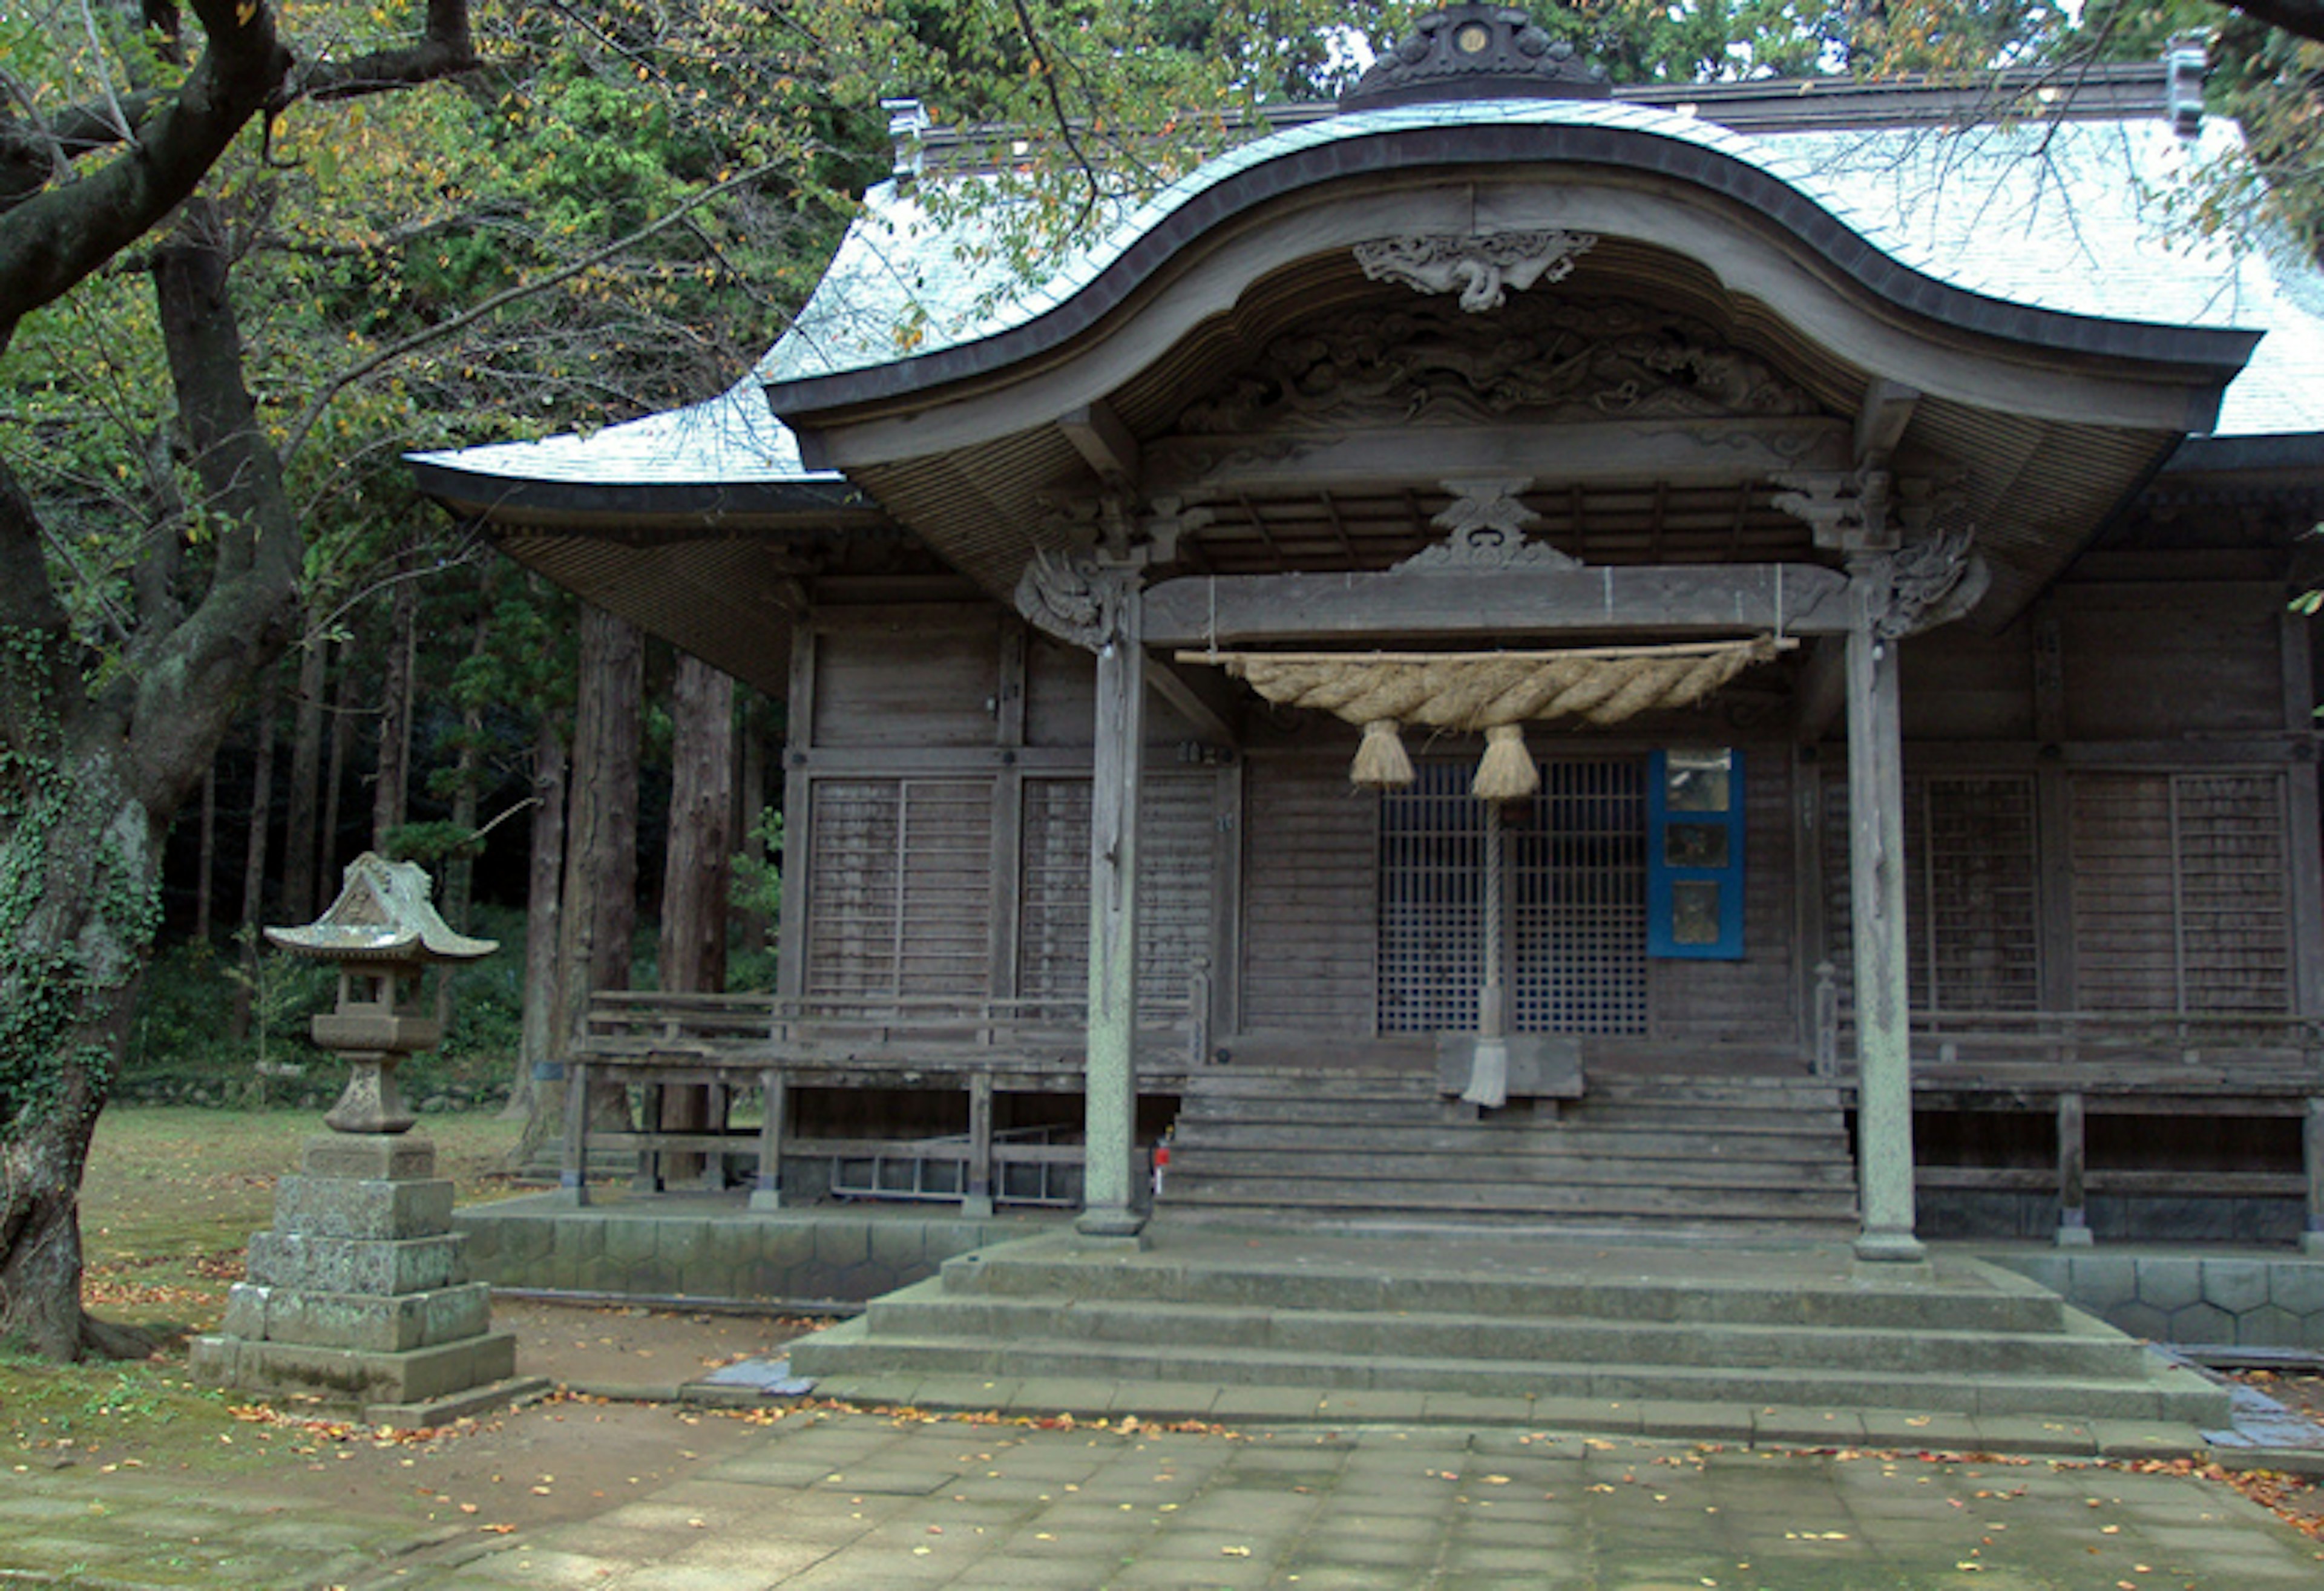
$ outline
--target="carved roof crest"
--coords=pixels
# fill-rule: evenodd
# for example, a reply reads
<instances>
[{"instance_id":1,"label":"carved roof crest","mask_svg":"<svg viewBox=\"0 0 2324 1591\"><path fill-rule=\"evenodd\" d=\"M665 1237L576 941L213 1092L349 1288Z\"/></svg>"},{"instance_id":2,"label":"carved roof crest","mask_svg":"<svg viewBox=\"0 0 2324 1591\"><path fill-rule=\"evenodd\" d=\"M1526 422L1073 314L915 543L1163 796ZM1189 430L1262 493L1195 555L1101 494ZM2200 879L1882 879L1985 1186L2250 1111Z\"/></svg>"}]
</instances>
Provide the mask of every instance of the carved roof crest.
<instances>
[{"instance_id":1,"label":"carved roof crest","mask_svg":"<svg viewBox=\"0 0 2324 1591\"><path fill-rule=\"evenodd\" d=\"M1518 7L1468 4L1427 12L1415 20L1413 32L1379 58L1339 104L1343 112L1409 103L1490 97L1603 98L1612 92L1603 68L1580 59L1571 43L1554 38Z\"/></svg>"},{"instance_id":2,"label":"carved roof crest","mask_svg":"<svg viewBox=\"0 0 2324 1591\"><path fill-rule=\"evenodd\" d=\"M1183 435L1234 436L1384 425L1795 417L1820 413L1816 401L1762 361L1727 344L1705 323L1628 300L1564 298L1516 300L1490 319L1466 315L1442 300L1339 317L1275 338L1247 367L1182 412L1176 430Z\"/></svg>"}]
</instances>

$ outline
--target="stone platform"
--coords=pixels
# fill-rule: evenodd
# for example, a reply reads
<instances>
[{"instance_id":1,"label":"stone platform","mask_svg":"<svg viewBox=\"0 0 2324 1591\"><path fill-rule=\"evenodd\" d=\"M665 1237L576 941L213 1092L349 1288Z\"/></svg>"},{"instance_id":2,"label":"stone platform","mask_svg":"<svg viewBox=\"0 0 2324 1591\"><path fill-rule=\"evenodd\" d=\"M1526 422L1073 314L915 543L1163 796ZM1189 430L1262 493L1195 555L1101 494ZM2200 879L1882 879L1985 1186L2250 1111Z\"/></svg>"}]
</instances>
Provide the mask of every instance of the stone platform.
<instances>
[{"instance_id":1,"label":"stone platform","mask_svg":"<svg viewBox=\"0 0 2324 1591\"><path fill-rule=\"evenodd\" d=\"M753 1212L742 1191L626 1196L618 1186L592 1190L593 1204L578 1209L550 1192L466 1207L452 1216L453 1228L466 1239L467 1273L499 1290L673 1305L729 1304L796 1313L851 1313L871 1300L935 1274L945 1259L998 1243L1063 1228L1070 1218L1055 1212L969 1218L948 1207L891 1203L836 1204Z\"/></svg>"},{"instance_id":2,"label":"stone platform","mask_svg":"<svg viewBox=\"0 0 2324 1591\"><path fill-rule=\"evenodd\" d=\"M436 1177L434 1145L412 1135L333 1134L310 1138L302 1152L300 1173L278 1182L274 1226L250 1239L245 1280L234 1285L219 1332L194 1339L189 1366L197 1381L274 1396L300 1396L359 1406L374 1423L432 1423L482 1402L519 1396L513 1334L491 1329L489 1283L469 1279L463 1258L467 1239L452 1229L453 1182Z\"/></svg>"}]
</instances>

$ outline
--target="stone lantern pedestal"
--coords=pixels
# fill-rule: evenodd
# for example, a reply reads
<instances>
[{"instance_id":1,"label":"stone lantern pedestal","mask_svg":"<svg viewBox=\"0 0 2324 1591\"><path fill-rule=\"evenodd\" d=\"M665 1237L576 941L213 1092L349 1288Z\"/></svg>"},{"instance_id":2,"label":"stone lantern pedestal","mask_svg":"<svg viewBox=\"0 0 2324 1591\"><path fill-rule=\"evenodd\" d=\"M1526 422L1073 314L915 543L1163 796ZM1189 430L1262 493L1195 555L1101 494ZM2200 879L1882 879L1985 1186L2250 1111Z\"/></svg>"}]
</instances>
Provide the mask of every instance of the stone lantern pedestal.
<instances>
[{"instance_id":1,"label":"stone lantern pedestal","mask_svg":"<svg viewBox=\"0 0 2324 1591\"><path fill-rule=\"evenodd\" d=\"M292 952L334 958L342 967L338 1008L315 1019L317 1043L346 1053L353 1065L346 1093L302 1151L298 1173L279 1180L273 1226L251 1237L245 1281L234 1285L220 1331L194 1339L189 1363L196 1380L275 1396L307 1397L360 1407L369 1423L433 1425L523 1395L541 1384L516 1382L514 1334L492 1330L488 1284L466 1279L464 1237L450 1230L455 1184L437 1175L435 1145L415 1134L396 1087L393 1069L404 1053L434 1045L439 1035L418 999L420 975L429 962L473 959L495 947L455 934L428 904L429 882L420 868L366 854L349 866L341 897L309 929L268 930L272 941Z\"/></svg>"}]
</instances>

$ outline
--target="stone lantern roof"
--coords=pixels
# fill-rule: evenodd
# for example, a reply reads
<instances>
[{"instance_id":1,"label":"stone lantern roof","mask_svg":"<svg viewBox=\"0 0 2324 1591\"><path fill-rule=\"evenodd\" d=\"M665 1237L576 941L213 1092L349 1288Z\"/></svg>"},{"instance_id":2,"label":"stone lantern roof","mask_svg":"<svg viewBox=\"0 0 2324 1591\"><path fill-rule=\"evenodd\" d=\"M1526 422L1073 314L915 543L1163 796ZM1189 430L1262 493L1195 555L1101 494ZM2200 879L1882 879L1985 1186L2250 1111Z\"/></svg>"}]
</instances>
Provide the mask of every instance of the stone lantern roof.
<instances>
[{"instance_id":1,"label":"stone lantern roof","mask_svg":"<svg viewBox=\"0 0 2324 1591\"><path fill-rule=\"evenodd\" d=\"M340 895L314 924L296 928L266 927L267 941L291 953L343 962L365 961L409 964L476 961L499 948L497 942L465 936L447 925L431 904L432 884L426 871L415 863L391 861L367 851L346 868Z\"/></svg>"}]
</instances>

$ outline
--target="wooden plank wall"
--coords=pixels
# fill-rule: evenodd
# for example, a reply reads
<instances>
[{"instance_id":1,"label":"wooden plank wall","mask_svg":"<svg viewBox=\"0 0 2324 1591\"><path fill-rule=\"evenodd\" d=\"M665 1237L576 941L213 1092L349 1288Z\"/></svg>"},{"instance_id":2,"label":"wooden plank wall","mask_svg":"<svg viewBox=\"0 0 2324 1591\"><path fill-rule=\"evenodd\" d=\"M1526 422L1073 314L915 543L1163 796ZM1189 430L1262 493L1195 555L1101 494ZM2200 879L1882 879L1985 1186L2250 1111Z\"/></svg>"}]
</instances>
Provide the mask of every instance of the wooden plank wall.
<instances>
[{"instance_id":1,"label":"wooden plank wall","mask_svg":"<svg viewBox=\"0 0 2324 1591\"><path fill-rule=\"evenodd\" d=\"M1378 799L1349 787L1346 747L1325 750L1254 750L1246 762L1240 1026L1248 1029L1369 1037L1375 1031L1378 943Z\"/></svg>"},{"instance_id":2,"label":"wooden plank wall","mask_svg":"<svg viewBox=\"0 0 2324 1591\"><path fill-rule=\"evenodd\" d=\"M2280 584L2192 579L2067 582L2011 630L1995 637L1941 630L1904 642L1908 874L1914 1007L1949 1010L2282 1011L2301 1008L2301 917L2319 910L2298 877L2314 865L2315 836L2294 837L2299 792L2314 785L2314 765L2294 754L2311 727L2304 635L2287 621ZM1844 771L1825 765L1824 950L1848 984L1847 873Z\"/></svg>"},{"instance_id":3,"label":"wooden plank wall","mask_svg":"<svg viewBox=\"0 0 2324 1591\"><path fill-rule=\"evenodd\" d=\"M786 747L788 839L800 863L786 891L784 989L828 995L942 994L1085 998L1088 944L1089 813L1095 667L1088 655L1035 634L996 604L958 602L825 609L800 630L794 658L793 723L807 727ZM1218 819L1232 769L1177 759L1195 731L1167 702L1148 699L1148 790L1139 868L1146 895L1139 952L1148 1001L1182 1009L1197 955L1222 960L1222 857L1232 841Z\"/></svg>"}]
</instances>

